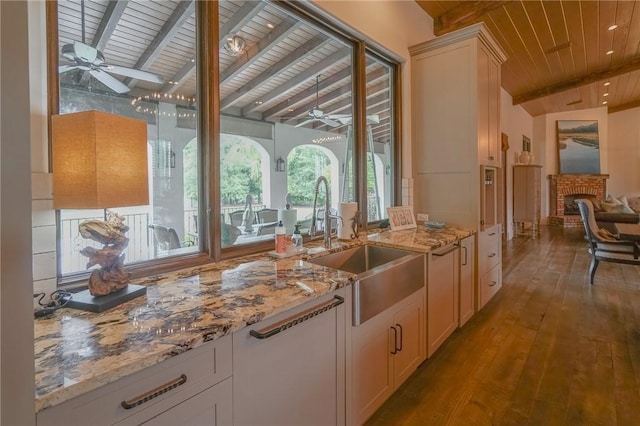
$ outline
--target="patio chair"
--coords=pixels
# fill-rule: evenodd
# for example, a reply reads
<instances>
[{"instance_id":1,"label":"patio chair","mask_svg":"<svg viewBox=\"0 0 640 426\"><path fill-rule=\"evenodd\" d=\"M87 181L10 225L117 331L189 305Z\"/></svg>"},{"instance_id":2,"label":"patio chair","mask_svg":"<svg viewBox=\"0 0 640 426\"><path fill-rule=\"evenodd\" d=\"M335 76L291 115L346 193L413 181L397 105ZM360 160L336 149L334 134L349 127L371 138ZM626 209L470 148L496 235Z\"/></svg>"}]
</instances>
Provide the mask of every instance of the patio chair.
<instances>
[{"instance_id":1,"label":"patio chair","mask_svg":"<svg viewBox=\"0 0 640 426\"><path fill-rule=\"evenodd\" d=\"M256 212L256 216L258 224L268 224L272 223L277 222L278 218L278 210L276 209L264 208Z\"/></svg>"},{"instance_id":2,"label":"patio chair","mask_svg":"<svg viewBox=\"0 0 640 426\"><path fill-rule=\"evenodd\" d=\"M152 224L147 226L153 230L155 250L159 252L191 246L193 245L193 241L180 241L175 229L156 224Z\"/></svg>"},{"instance_id":3,"label":"patio chair","mask_svg":"<svg viewBox=\"0 0 640 426\"><path fill-rule=\"evenodd\" d=\"M235 210L237 211L230 212L228 213L229 217L229 223L232 225L237 226L241 226L243 220L244 210Z\"/></svg>"},{"instance_id":4,"label":"patio chair","mask_svg":"<svg viewBox=\"0 0 640 426\"><path fill-rule=\"evenodd\" d=\"M604 261L625 264L640 265L640 247L637 242L617 239L615 236L605 229L599 228L595 220L593 206L590 200L584 199L574 200L578 206L583 224L585 229L586 239L589 245L589 252L591 255L591 261L589 269L589 274L590 284L593 284L595 273L600 261Z\"/></svg>"}]
</instances>

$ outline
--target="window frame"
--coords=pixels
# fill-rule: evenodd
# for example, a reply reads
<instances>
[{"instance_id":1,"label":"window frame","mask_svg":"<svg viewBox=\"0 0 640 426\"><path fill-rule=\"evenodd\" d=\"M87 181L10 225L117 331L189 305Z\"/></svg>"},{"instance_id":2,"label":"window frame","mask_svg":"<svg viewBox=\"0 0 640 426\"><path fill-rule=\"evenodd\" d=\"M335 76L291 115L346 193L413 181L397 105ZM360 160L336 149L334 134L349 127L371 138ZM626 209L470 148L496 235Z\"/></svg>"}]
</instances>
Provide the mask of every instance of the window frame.
<instances>
[{"instance_id":1,"label":"window frame","mask_svg":"<svg viewBox=\"0 0 640 426\"><path fill-rule=\"evenodd\" d=\"M221 230L214 218L220 218L220 171L218 166L220 161L220 100L218 95L219 79L219 13L217 0L196 1L196 32L197 78L198 113L199 166L202 171L199 180L199 220L203 237L199 239L199 252L180 256L152 259L141 263L126 265L132 277L137 278L196 266L264 251L273 247L273 241L267 241L222 248L221 239ZM393 111L391 135L393 142L392 204L397 205L401 199L401 124L400 63L358 38L353 31L329 19L312 6L299 2L278 1L271 3L317 26L353 46L352 77L354 131L354 199L360 204L360 223L362 229L379 226L379 221L369 223L367 219L366 162L366 54L373 54L392 68L393 72L390 95ZM47 53L48 162L49 171L53 172L51 158L51 116L59 113L59 92L58 69L59 62L58 43L58 1L46 1ZM89 271L61 275L60 253L61 249L60 212L56 210L56 224L57 280L59 286L70 287L85 286Z\"/></svg>"}]
</instances>

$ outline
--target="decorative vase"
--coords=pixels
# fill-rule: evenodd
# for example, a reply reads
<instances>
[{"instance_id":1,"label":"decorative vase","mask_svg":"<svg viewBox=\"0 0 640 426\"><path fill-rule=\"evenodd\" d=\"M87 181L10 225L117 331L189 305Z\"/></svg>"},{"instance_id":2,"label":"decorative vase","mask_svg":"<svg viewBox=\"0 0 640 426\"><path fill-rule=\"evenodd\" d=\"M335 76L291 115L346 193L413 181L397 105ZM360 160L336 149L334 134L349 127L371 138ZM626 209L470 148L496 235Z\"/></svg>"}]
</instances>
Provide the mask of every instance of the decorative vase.
<instances>
[{"instance_id":1,"label":"decorative vase","mask_svg":"<svg viewBox=\"0 0 640 426\"><path fill-rule=\"evenodd\" d=\"M527 151L523 151L520 156L520 162L525 165L527 165L529 164L531 160L531 156L529 152Z\"/></svg>"}]
</instances>

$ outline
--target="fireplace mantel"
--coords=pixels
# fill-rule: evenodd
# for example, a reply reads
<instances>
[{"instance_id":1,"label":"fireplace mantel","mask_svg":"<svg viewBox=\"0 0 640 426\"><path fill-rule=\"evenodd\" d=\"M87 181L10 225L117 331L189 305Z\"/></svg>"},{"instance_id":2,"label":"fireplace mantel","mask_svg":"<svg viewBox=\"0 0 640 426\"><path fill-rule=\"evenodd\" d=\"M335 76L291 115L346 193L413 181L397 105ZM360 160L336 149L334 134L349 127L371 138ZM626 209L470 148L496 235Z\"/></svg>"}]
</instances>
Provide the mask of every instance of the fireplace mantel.
<instances>
[{"instance_id":1,"label":"fireplace mantel","mask_svg":"<svg viewBox=\"0 0 640 426\"><path fill-rule=\"evenodd\" d=\"M582 226L580 216L567 216L563 213L565 209L564 202L566 195L581 194L586 194L594 197L599 200L604 200L606 196L606 181L610 176L607 174L561 174L557 175L549 175L550 185L550 194L549 223L551 226L570 227L577 227Z\"/></svg>"}]
</instances>

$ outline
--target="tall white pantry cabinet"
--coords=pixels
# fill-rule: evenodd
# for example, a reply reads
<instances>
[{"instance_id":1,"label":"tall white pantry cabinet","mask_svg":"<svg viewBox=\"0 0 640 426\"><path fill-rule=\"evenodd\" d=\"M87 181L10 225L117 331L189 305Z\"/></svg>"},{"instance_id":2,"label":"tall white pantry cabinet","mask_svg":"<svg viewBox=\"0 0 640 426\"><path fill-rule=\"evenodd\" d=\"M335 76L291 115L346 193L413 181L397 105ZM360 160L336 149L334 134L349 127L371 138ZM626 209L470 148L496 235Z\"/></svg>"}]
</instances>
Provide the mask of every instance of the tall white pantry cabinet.
<instances>
[{"instance_id":1,"label":"tall white pantry cabinet","mask_svg":"<svg viewBox=\"0 0 640 426\"><path fill-rule=\"evenodd\" d=\"M502 190L499 170L501 157L500 106L500 67L507 57L484 24L479 23L411 47L412 101L412 129L414 194L414 211L429 214L430 219L474 228L479 231L478 240L476 281L479 285L476 294L476 307L481 308L501 287L501 241L502 223L500 200Z\"/></svg>"}]
</instances>

